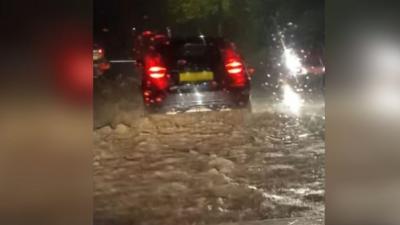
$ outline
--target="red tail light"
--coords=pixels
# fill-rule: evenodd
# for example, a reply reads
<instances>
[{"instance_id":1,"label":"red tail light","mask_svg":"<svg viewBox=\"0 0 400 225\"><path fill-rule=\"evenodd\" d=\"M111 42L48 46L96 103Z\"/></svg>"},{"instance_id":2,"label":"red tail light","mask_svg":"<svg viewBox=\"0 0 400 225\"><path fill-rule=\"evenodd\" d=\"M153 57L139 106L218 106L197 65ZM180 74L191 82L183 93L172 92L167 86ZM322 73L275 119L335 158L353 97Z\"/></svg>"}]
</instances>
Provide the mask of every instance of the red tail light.
<instances>
[{"instance_id":1,"label":"red tail light","mask_svg":"<svg viewBox=\"0 0 400 225\"><path fill-rule=\"evenodd\" d=\"M167 70L160 54L154 53L155 54L150 54L145 57L144 63L145 75L146 75L148 79L147 80L148 85L155 87L159 89L165 89L168 85Z\"/></svg>"},{"instance_id":2,"label":"red tail light","mask_svg":"<svg viewBox=\"0 0 400 225\"><path fill-rule=\"evenodd\" d=\"M148 36L146 37L153 35L153 32L148 30L145 31L141 34L144 36Z\"/></svg>"},{"instance_id":3,"label":"red tail light","mask_svg":"<svg viewBox=\"0 0 400 225\"><path fill-rule=\"evenodd\" d=\"M145 56L145 71L148 76L152 78L157 79L165 77L166 75L167 70L165 66L164 65L162 58L159 54L150 54Z\"/></svg>"},{"instance_id":4,"label":"red tail light","mask_svg":"<svg viewBox=\"0 0 400 225\"><path fill-rule=\"evenodd\" d=\"M149 68L148 71L147 71L150 77L153 78L157 79L165 77L166 73L166 69L165 67L157 66L153 66Z\"/></svg>"},{"instance_id":5,"label":"red tail light","mask_svg":"<svg viewBox=\"0 0 400 225\"><path fill-rule=\"evenodd\" d=\"M226 68L228 73L231 74L235 74L242 73L243 71L243 66L241 62L233 60L234 61L232 61L225 65Z\"/></svg>"},{"instance_id":6,"label":"red tail light","mask_svg":"<svg viewBox=\"0 0 400 225\"><path fill-rule=\"evenodd\" d=\"M244 66L240 57L236 52L230 49L227 49L225 53L225 68L228 74L231 79L231 85L235 87L241 87L245 86L247 81L246 76L244 69Z\"/></svg>"}]
</instances>

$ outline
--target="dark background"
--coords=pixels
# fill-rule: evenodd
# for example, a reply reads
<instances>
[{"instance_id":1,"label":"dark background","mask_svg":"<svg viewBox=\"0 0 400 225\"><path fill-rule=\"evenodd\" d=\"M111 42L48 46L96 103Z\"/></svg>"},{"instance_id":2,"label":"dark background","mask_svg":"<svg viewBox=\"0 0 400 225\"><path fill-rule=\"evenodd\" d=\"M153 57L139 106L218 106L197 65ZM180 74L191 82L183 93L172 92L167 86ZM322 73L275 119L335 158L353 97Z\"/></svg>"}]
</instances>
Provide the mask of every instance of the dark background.
<instances>
[{"instance_id":1,"label":"dark background","mask_svg":"<svg viewBox=\"0 0 400 225\"><path fill-rule=\"evenodd\" d=\"M118 1L94 0L94 41L101 44L106 48L109 58L123 58L130 57L130 50L132 46L132 28L136 27L139 32L148 29L164 32L167 27L171 27L173 36L186 36L202 34L213 36L221 35L236 42L245 55L249 55L261 49L271 45L271 34L276 32L277 26L291 22L299 26L296 37L304 39L300 41L310 44L318 42L323 44L324 36L324 0L217 0L197 1L167 0L163 1L153 0L122 0ZM107 28L109 32L103 32L102 28Z\"/></svg>"}]
</instances>

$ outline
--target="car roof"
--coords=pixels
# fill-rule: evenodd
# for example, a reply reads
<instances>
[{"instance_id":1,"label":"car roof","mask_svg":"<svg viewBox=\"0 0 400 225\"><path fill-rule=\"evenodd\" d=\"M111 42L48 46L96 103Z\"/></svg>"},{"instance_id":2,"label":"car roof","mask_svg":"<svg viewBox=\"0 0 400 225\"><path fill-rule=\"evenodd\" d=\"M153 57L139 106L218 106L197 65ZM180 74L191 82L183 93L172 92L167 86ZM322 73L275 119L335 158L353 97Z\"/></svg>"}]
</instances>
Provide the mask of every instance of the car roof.
<instances>
[{"instance_id":1,"label":"car roof","mask_svg":"<svg viewBox=\"0 0 400 225\"><path fill-rule=\"evenodd\" d=\"M170 39L170 43L173 44L179 44L190 43L197 44L195 43L202 44L208 44L212 43L217 44L221 44L226 43L226 40L224 38L218 37L200 36L190 36L188 37L175 37Z\"/></svg>"}]
</instances>

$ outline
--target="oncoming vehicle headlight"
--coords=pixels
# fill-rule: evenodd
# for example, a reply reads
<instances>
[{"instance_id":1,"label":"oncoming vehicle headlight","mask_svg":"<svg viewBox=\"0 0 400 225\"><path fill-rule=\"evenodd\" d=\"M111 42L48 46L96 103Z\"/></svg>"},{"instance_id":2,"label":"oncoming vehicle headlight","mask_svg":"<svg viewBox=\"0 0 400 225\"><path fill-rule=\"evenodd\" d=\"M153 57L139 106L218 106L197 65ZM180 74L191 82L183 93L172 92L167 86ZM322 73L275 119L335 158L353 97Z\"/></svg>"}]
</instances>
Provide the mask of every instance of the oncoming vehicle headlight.
<instances>
[{"instance_id":1,"label":"oncoming vehicle headlight","mask_svg":"<svg viewBox=\"0 0 400 225\"><path fill-rule=\"evenodd\" d=\"M291 75L295 76L299 74L303 74L306 73L306 69L303 67L300 59L294 51L295 50L287 48L285 49L284 50L284 61L287 68L290 71Z\"/></svg>"}]
</instances>

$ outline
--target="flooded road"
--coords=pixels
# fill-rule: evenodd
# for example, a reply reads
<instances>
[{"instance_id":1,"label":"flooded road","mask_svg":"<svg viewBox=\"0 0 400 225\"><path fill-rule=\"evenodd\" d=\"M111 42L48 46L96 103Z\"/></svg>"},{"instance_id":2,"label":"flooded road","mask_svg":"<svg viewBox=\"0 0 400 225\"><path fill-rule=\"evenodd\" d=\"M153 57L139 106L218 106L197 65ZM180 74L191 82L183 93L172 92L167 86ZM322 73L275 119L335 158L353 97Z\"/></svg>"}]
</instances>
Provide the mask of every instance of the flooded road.
<instances>
[{"instance_id":1,"label":"flooded road","mask_svg":"<svg viewBox=\"0 0 400 225\"><path fill-rule=\"evenodd\" d=\"M296 116L281 110L279 104L273 103L261 94L261 90L254 88L252 113L244 110L237 110L222 112L203 112L172 115L144 115L136 76L113 75L111 80L104 79L95 81L94 158L93 162L94 180L94 218L95 224L162 224L166 225L187 224L215 224L245 221L258 221L276 218L298 217L317 218L312 224L323 224L324 210L324 160L325 156L324 133L324 113L323 104L306 107L304 112Z\"/></svg>"}]
</instances>

